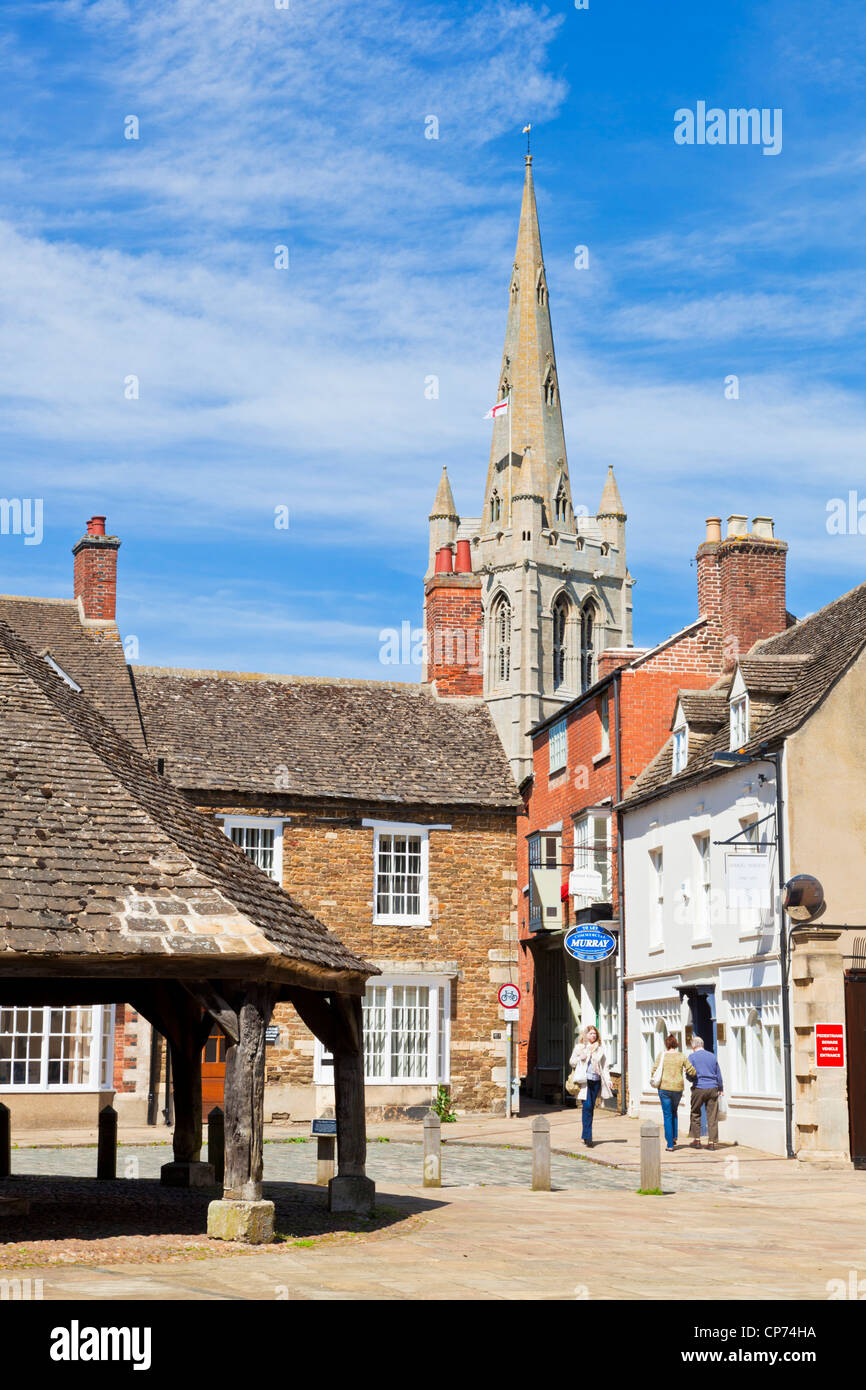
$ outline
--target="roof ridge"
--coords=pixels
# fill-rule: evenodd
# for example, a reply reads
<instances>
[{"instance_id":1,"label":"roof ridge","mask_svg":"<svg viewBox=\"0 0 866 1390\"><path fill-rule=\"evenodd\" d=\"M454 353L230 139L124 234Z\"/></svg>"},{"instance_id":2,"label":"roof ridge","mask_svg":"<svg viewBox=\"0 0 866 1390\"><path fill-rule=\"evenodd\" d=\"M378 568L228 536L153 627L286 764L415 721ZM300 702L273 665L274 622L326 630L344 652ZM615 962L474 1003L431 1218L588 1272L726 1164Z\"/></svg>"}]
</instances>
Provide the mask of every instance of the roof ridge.
<instances>
[{"instance_id":1,"label":"roof ridge","mask_svg":"<svg viewBox=\"0 0 866 1390\"><path fill-rule=\"evenodd\" d=\"M355 677L338 677L308 676L274 673L237 671L220 669L164 667L130 663L133 674L138 674L179 678L273 682L284 684L374 688L394 690L402 693L430 695L429 682L402 682L378 680Z\"/></svg>"}]
</instances>

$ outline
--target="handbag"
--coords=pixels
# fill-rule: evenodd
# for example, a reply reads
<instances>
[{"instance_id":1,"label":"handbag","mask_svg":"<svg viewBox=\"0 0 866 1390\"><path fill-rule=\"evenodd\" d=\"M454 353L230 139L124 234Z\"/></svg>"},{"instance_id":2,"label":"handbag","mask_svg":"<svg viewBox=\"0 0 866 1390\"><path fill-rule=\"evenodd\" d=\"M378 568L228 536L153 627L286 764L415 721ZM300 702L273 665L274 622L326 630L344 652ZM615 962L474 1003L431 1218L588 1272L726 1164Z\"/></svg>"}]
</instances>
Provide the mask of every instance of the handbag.
<instances>
[{"instance_id":1,"label":"handbag","mask_svg":"<svg viewBox=\"0 0 866 1390\"><path fill-rule=\"evenodd\" d=\"M571 1071L565 1083L565 1089L568 1094L573 1096L578 1094L581 1088L581 1084L576 1077L576 1068Z\"/></svg>"},{"instance_id":2,"label":"handbag","mask_svg":"<svg viewBox=\"0 0 866 1390\"><path fill-rule=\"evenodd\" d=\"M651 1076L651 1085L656 1089L660 1088L663 1071L664 1061L663 1055L659 1060Z\"/></svg>"}]
</instances>

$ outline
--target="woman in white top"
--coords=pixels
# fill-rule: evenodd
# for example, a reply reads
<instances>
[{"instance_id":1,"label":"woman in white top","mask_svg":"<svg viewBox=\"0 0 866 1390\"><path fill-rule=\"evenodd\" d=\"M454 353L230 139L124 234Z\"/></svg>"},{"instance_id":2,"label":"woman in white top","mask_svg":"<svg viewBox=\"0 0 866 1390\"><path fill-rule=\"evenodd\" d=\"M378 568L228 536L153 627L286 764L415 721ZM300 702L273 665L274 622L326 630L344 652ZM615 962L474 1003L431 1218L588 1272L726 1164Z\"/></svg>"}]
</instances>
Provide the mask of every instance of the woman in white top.
<instances>
[{"instance_id":1,"label":"woman in white top","mask_svg":"<svg viewBox=\"0 0 866 1390\"><path fill-rule=\"evenodd\" d=\"M613 1094L607 1060L597 1027L589 1024L583 1031L573 1050L570 1061L573 1071L574 1080L580 1084L578 1099L583 1102L582 1115L582 1142L589 1147L593 1146L592 1127L594 1108L599 1092L603 1099L609 1099Z\"/></svg>"}]
</instances>

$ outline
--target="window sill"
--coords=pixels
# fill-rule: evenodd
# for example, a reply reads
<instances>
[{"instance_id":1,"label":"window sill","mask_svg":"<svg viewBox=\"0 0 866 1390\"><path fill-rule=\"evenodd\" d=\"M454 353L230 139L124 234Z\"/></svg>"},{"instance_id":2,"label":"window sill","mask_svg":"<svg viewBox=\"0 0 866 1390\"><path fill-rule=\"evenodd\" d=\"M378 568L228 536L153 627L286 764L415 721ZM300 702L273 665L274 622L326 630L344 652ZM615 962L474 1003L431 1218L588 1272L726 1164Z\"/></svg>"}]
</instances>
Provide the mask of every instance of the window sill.
<instances>
[{"instance_id":1,"label":"window sill","mask_svg":"<svg viewBox=\"0 0 866 1390\"><path fill-rule=\"evenodd\" d=\"M665 948L663 943L658 943L648 947L647 954L650 955L654 955L663 953Z\"/></svg>"},{"instance_id":2,"label":"window sill","mask_svg":"<svg viewBox=\"0 0 866 1390\"><path fill-rule=\"evenodd\" d=\"M433 923L429 920L414 919L394 917L387 917L383 918L374 916L372 925L377 926L386 926L402 928L414 927L415 928L429 928Z\"/></svg>"},{"instance_id":3,"label":"window sill","mask_svg":"<svg viewBox=\"0 0 866 1390\"><path fill-rule=\"evenodd\" d=\"M761 1109L776 1111L782 1111L784 1107L784 1098L771 1096L764 1093L751 1095L747 1093L726 1094L730 1107L741 1107L750 1106Z\"/></svg>"},{"instance_id":4,"label":"window sill","mask_svg":"<svg viewBox=\"0 0 866 1390\"><path fill-rule=\"evenodd\" d=\"M548 775L548 780L552 781L556 779L561 775L567 773L567 763L555 769L550 769Z\"/></svg>"},{"instance_id":5,"label":"window sill","mask_svg":"<svg viewBox=\"0 0 866 1390\"><path fill-rule=\"evenodd\" d=\"M607 760L611 757L611 750L608 748L607 750L603 750L592 757L592 762L595 767Z\"/></svg>"},{"instance_id":6,"label":"window sill","mask_svg":"<svg viewBox=\"0 0 866 1390\"><path fill-rule=\"evenodd\" d=\"M712 946L713 942L712 937L701 937L693 940L691 944L693 949L703 948L708 946Z\"/></svg>"}]
</instances>

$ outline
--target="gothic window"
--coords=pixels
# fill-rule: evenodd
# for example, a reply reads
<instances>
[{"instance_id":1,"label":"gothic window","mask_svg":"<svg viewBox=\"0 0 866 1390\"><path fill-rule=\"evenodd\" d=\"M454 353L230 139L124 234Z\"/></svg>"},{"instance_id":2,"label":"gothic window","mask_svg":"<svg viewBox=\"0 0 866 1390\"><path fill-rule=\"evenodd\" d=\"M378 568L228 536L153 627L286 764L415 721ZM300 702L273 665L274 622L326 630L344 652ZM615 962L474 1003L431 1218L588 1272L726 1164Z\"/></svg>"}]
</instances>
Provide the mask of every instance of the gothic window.
<instances>
[{"instance_id":1,"label":"gothic window","mask_svg":"<svg viewBox=\"0 0 866 1390\"><path fill-rule=\"evenodd\" d=\"M568 601L564 595L560 595L553 608L553 681L555 690L566 684L567 654Z\"/></svg>"},{"instance_id":2,"label":"gothic window","mask_svg":"<svg viewBox=\"0 0 866 1390\"><path fill-rule=\"evenodd\" d=\"M491 496L490 503L490 520L493 522L501 520L501 500L498 491L495 489Z\"/></svg>"},{"instance_id":3,"label":"gothic window","mask_svg":"<svg viewBox=\"0 0 866 1390\"><path fill-rule=\"evenodd\" d=\"M556 404L556 385L555 374L551 368L545 378L544 385L544 392L545 404L550 407Z\"/></svg>"},{"instance_id":4,"label":"gothic window","mask_svg":"<svg viewBox=\"0 0 866 1390\"><path fill-rule=\"evenodd\" d=\"M492 616L494 669L493 674L493 686L506 685L510 679L511 669L511 606L507 598L503 595L496 602Z\"/></svg>"},{"instance_id":5,"label":"gothic window","mask_svg":"<svg viewBox=\"0 0 866 1390\"><path fill-rule=\"evenodd\" d=\"M595 615L592 603L586 603L581 613L581 691L584 691L593 684L595 677Z\"/></svg>"}]
</instances>

